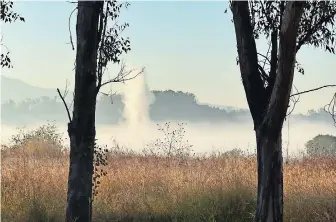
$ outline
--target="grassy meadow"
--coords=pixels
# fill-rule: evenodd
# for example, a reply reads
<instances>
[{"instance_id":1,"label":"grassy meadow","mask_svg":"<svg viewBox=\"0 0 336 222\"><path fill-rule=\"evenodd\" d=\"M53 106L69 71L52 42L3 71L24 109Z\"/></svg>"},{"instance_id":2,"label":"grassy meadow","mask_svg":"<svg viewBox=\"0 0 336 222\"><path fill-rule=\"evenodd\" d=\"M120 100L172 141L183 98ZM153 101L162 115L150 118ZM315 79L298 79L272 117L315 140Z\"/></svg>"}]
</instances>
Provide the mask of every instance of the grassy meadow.
<instances>
[{"instance_id":1,"label":"grassy meadow","mask_svg":"<svg viewBox=\"0 0 336 222\"><path fill-rule=\"evenodd\" d=\"M256 202L256 162L255 157L234 156L226 155L214 155L204 158L189 158L182 161L178 158L171 157L167 158L140 155L124 152L107 153L108 165L100 168L108 174L101 177L93 204L93 221L178 221L205 222L226 221L230 222L253 221ZM67 188L68 166L68 157L66 152L60 150L59 140L51 132L42 138L38 132L21 137L17 136L13 139L16 145L2 146L1 155L1 217L2 221L36 222L41 221L64 221ZM285 221L302 222L329 222L336 221L336 158L328 157L306 158L301 161L291 162L284 165L284 187Z\"/></svg>"}]
</instances>

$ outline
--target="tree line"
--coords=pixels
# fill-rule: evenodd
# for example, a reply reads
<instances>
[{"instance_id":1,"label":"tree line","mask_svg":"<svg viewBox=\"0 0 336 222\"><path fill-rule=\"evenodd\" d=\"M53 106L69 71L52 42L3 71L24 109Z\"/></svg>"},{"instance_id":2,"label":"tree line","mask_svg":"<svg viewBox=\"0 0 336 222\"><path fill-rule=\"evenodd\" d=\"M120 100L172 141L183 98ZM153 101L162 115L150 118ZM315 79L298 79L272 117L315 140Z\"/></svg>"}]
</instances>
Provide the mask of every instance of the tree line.
<instances>
[{"instance_id":1,"label":"tree line","mask_svg":"<svg viewBox=\"0 0 336 222\"><path fill-rule=\"evenodd\" d=\"M220 122L233 123L244 123L249 122L251 117L250 112L246 109L226 109L198 103L194 94L181 92L175 92L171 90L165 91L153 91L154 98L154 102L149 105L149 119L155 122L170 121L182 121L194 123L203 122L211 122L216 123ZM64 114L64 106L61 100L55 96L54 98L44 96L33 99L27 99L20 102L15 102L11 100L1 103L1 119L4 124L26 124L49 121L62 122L67 120ZM96 116L98 124L117 124L122 123L125 119L123 114L125 105L123 100L122 95L116 94L112 96L102 96L97 99L97 107ZM316 110L310 110L305 114L296 114L292 115L292 120L302 121L330 123L330 116L323 107Z\"/></svg>"}]
</instances>

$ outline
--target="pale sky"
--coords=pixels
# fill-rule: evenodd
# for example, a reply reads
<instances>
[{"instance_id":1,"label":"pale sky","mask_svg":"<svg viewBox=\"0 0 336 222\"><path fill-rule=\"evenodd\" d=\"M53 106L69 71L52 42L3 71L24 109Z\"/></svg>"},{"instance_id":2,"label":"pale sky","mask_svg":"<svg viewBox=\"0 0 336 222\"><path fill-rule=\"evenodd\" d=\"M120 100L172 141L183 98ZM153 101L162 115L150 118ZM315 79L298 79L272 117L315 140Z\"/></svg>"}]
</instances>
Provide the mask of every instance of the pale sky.
<instances>
[{"instance_id":1,"label":"pale sky","mask_svg":"<svg viewBox=\"0 0 336 222\"><path fill-rule=\"evenodd\" d=\"M123 10L120 20L129 22L130 26L125 33L130 37L132 49L125 58L127 63L140 67L145 67L149 88L163 90L168 89L185 91L194 93L201 102L247 108L247 104L236 59L237 54L234 27L231 21L232 15L230 11L224 15L224 11L227 7L227 2L212 2L208 1L198 2L185 1L181 2L153 2L131 1L131 5L127 10ZM69 44L68 18L75 5L64 1L50 2L14 1L14 9L25 17L26 23L18 22L2 26L3 43L9 48L14 68L9 70L5 69L1 73L7 76L20 79L32 85L49 88L63 87L67 78L73 85L74 79L74 68L75 53ZM323 51L310 48L301 48L297 58L305 69L305 76L296 73L294 84L301 91L327 84L336 84L335 69L336 56ZM323 107L331 98L335 90L331 88L300 97L300 102L296 107L296 112L306 113L308 109ZM75 31L76 13L71 20L71 26L74 42L76 38ZM258 48L264 53L267 49L266 41L258 41ZM111 65L108 72L111 76L118 71L118 65Z\"/></svg>"}]
</instances>

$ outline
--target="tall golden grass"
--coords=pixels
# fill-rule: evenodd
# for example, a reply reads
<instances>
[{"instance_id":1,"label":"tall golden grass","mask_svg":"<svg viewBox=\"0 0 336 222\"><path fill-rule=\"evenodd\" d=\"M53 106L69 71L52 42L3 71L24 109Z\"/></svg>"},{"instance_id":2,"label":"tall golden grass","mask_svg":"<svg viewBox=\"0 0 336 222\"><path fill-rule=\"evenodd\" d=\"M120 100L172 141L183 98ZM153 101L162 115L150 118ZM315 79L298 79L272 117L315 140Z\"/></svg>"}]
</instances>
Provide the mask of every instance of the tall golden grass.
<instances>
[{"instance_id":1,"label":"tall golden grass","mask_svg":"<svg viewBox=\"0 0 336 222\"><path fill-rule=\"evenodd\" d=\"M120 155L108 157L108 165L105 169L108 174L101 179L93 206L93 221L226 221L230 222L239 221L253 221L256 202L256 162L254 157L212 157L201 159L191 159L181 164L171 158L144 157L133 155ZM68 158L66 154L44 153L40 149L31 149L32 145L40 148L41 144L30 144L30 149L20 148L10 151L8 147L2 150L1 187L1 215L2 221L64 221L67 188L68 166ZM309 222L327 222L336 221L336 159L331 157L310 159L284 165L284 187L285 221Z\"/></svg>"}]
</instances>

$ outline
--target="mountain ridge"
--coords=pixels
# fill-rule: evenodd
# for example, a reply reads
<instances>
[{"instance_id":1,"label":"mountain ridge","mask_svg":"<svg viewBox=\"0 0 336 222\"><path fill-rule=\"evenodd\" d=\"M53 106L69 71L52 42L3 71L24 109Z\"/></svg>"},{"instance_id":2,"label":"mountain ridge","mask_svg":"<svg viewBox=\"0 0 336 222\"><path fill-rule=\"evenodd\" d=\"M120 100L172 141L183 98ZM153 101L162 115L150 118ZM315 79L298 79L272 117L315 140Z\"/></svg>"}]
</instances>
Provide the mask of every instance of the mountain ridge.
<instances>
[{"instance_id":1,"label":"mountain ridge","mask_svg":"<svg viewBox=\"0 0 336 222\"><path fill-rule=\"evenodd\" d=\"M1 75L1 117L3 122L8 123L24 123L33 121L46 120L67 121L63 104L57 94L56 90L52 89L33 86L23 81ZM155 101L149 106L149 118L154 121L176 120L179 121L204 122L232 121L239 123L252 121L249 110L240 108L198 102L196 95L187 92L168 90L163 91L157 90L152 91L155 97ZM114 124L124 120L123 111L125 106L122 94L116 94L111 97L102 95L97 99L97 122ZM295 121L308 121L331 122L331 116L321 108L316 111L310 111L307 115L301 114L292 114L291 119ZM67 101L69 105L71 102L71 97L67 96ZM18 88L25 93L17 93ZM69 95L73 95L70 91Z\"/></svg>"}]
</instances>

